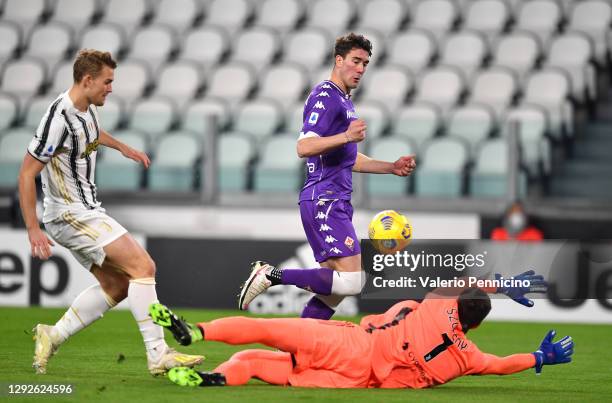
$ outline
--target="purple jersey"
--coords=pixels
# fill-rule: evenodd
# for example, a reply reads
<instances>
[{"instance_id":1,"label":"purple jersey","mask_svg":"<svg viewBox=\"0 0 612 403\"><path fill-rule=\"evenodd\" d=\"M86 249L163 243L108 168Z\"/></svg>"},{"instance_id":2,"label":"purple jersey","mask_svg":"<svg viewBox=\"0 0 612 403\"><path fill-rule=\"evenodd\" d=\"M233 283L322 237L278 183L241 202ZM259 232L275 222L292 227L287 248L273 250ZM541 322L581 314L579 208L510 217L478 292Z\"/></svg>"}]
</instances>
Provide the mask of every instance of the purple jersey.
<instances>
[{"instance_id":1,"label":"purple jersey","mask_svg":"<svg viewBox=\"0 0 612 403\"><path fill-rule=\"evenodd\" d=\"M352 191L352 170L357 154L357 144L351 142L322 155L309 157L307 161L307 178L300 195L299 201L323 199L339 199L350 200ZM351 121L358 119L353 104L349 96L331 81L327 80L314 87L307 100L304 108L303 119L304 123L299 139L315 136L325 137L345 132Z\"/></svg>"}]
</instances>

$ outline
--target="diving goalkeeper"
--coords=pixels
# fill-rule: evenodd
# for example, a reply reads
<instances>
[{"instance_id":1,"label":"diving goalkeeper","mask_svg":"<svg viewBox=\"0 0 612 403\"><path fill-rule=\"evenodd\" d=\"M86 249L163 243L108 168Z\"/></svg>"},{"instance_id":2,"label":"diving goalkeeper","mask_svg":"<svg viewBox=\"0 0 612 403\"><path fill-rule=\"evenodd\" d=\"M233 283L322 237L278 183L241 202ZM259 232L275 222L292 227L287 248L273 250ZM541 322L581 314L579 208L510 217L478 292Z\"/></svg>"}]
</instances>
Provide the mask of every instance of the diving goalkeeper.
<instances>
[{"instance_id":1,"label":"diving goalkeeper","mask_svg":"<svg viewBox=\"0 0 612 403\"><path fill-rule=\"evenodd\" d=\"M192 325L179 318L163 305L154 303L149 310L154 322L170 330L179 343L187 345L200 340L218 341L234 345L260 343L282 351L252 349L239 352L210 372L201 372L188 368L174 368L167 374L172 381L183 386L245 385L252 377L271 384L305 387L352 388L425 388L443 384L463 375L511 374L533 368L540 374L543 366L571 362L574 344L569 335L555 342L555 331L549 331L536 352L500 357L483 352L466 336L469 330L474 329L484 320L492 307L487 293L502 292L525 306L532 306L533 302L525 297L526 292L543 292L547 289L542 277L529 271L517 277L531 280L530 288L494 289L467 288L454 290L455 296L449 298L448 289L438 289L428 293L422 302L410 300L399 302L383 314L363 317L360 326L349 322L297 318L264 319L240 317L230 317Z\"/></svg>"}]
</instances>

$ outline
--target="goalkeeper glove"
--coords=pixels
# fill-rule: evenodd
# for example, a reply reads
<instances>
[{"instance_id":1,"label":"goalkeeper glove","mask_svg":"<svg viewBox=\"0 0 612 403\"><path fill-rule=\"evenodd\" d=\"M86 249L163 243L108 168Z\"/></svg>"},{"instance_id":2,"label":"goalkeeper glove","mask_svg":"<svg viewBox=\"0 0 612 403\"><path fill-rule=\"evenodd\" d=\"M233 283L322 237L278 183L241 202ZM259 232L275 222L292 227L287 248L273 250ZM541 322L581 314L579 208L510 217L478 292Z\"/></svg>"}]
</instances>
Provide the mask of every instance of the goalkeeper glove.
<instances>
[{"instance_id":1,"label":"goalkeeper glove","mask_svg":"<svg viewBox=\"0 0 612 403\"><path fill-rule=\"evenodd\" d=\"M532 353L536 360L535 369L538 376L541 372L543 365L552 365L572 362L572 358L574 343L570 336L566 336L557 342L552 342L556 334L555 330L550 330L544 338L538 350Z\"/></svg>"},{"instance_id":2,"label":"goalkeeper glove","mask_svg":"<svg viewBox=\"0 0 612 403\"><path fill-rule=\"evenodd\" d=\"M519 286L513 287L498 287L497 293L503 293L518 303L527 307L532 307L535 303L524 295L530 293L546 293L548 284L544 279L542 275L536 275L533 270L529 270L514 277L514 280L525 281L525 280L529 281L529 286L523 287ZM495 280L502 280L504 279L500 273L495 273Z\"/></svg>"}]
</instances>

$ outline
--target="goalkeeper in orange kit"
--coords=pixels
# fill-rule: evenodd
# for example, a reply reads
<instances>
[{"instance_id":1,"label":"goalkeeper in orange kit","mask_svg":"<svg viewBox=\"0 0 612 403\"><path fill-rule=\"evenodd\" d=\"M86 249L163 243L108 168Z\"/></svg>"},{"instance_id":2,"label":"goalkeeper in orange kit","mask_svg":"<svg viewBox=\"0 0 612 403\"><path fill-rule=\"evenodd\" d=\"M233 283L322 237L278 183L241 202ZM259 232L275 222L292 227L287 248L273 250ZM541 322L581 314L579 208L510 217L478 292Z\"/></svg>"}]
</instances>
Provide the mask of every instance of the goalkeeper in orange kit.
<instances>
[{"instance_id":1,"label":"goalkeeper in orange kit","mask_svg":"<svg viewBox=\"0 0 612 403\"><path fill-rule=\"evenodd\" d=\"M449 296L448 289L431 291L422 302L407 300L396 304L383 314L363 317L360 326L349 322L296 318L264 319L240 317L230 317L192 325L179 318L162 304L153 304L149 310L154 322L170 330L179 343L186 345L199 340L219 341L234 345L260 343L281 351L252 349L239 352L210 372L201 372L188 368L174 368L167 374L173 382L183 386L213 386L246 384L253 377L271 384L305 387L354 388L425 388L442 384L463 375L511 374L535 367L538 374L544 365L566 363L571 361L574 343L569 335L554 342L555 331L550 330L536 352L500 357L482 352L466 335L470 329L476 328L491 310L491 304L487 293L502 292L523 305L532 306L533 302L525 297L526 292L544 292L547 286L541 277L530 271L515 277L530 280L530 286L523 288L484 289L470 288L453 290L453 296Z\"/></svg>"}]
</instances>

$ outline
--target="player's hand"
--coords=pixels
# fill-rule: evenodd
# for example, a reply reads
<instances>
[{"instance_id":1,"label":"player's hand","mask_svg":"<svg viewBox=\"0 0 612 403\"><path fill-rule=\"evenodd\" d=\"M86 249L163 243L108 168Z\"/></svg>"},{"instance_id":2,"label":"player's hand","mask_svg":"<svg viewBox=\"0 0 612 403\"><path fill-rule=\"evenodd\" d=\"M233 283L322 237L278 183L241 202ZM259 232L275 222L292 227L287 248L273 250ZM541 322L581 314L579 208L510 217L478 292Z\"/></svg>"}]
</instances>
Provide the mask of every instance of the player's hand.
<instances>
[{"instance_id":1,"label":"player's hand","mask_svg":"<svg viewBox=\"0 0 612 403\"><path fill-rule=\"evenodd\" d=\"M47 235L39 228L38 227L28 230L28 236L31 247L31 255L38 258L43 260L47 260L52 254L51 250L51 246L54 246L54 242L47 237Z\"/></svg>"},{"instance_id":2,"label":"player's hand","mask_svg":"<svg viewBox=\"0 0 612 403\"><path fill-rule=\"evenodd\" d=\"M366 136L366 130L367 126L364 120L358 119L350 122L349 126L344 133L349 142L357 143L363 141Z\"/></svg>"},{"instance_id":3,"label":"player's hand","mask_svg":"<svg viewBox=\"0 0 612 403\"><path fill-rule=\"evenodd\" d=\"M394 175L401 176L407 176L411 174L414 170L416 168L416 164L415 155L410 155L408 156L403 156L393 163L393 167L392 172Z\"/></svg>"},{"instance_id":4,"label":"player's hand","mask_svg":"<svg viewBox=\"0 0 612 403\"><path fill-rule=\"evenodd\" d=\"M573 353L574 342L570 336L566 336L557 342L552 342L556 334L555 330L550 330L544 338L538 350L532 353L536 360L535 368L536 374L540 374L543 365L553 365L571 362Z\"/></svg>"},{"instance_id":5,"label":"player's hand","mask_svg":"<svg viewBox=\"0 0 612 403\"><path fill-rule=\"evenodd\" d=\"M496 293L503 293L518 303L527 307L532 307L535 303L524 295L530 293L546 293L548 288L548 284L544 279L542 275L536 275L533 270L529 270L514 277L514 280L525 281L529 281L529 286L521 287L499 287ZM502 280L504 279L500 273L495 273L495 280Z\"/></svg>"},{"instance_id":6,"label":"player's hand","mask_svg":"<svg viewBox=\"0 0 612 403\"><path fill-rule=\"evenodd\" d=\"M131 159L137 162L142 163L145 168L148 168L150 165L150 160L146 153L132 148L128 146L124 146L121 150L122 155L127 158Z\"/></svg>"}]
</instances>

